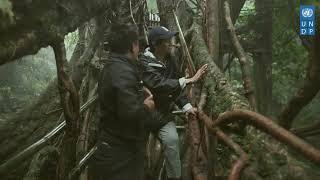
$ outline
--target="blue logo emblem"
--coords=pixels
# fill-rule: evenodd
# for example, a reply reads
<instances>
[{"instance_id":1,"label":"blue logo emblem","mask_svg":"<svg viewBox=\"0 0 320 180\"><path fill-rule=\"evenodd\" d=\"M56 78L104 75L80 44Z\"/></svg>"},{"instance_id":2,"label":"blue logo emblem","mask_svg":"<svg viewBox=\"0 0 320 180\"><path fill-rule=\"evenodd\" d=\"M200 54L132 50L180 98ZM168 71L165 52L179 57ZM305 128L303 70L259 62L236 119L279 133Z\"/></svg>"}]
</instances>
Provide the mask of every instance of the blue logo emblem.
<instances>
[{"instance_id":1,"label":"blue logo emblem","mask_svg":"<svg viewBox=\"0 0 320 180\"><path fill-rule=\"evenodd\" d=\"M306 18L309 18L313 16L313 14L314 10L311 8L304 8L300 11L302 11L302 16Z\"/></svg>"},{"instance_id":2,"label":"blue logo emblem","mask_svg":"<svg viewBox=\"0 0 320 180\"><path fill-rule=\"evenodd\" d=\"M309 5L303 6L305 5L301 5L300 8L300 35L305 36L311 36L315 35L315 26L316 28L315 21L315 6Z\"/></svg>"}]
</instances>

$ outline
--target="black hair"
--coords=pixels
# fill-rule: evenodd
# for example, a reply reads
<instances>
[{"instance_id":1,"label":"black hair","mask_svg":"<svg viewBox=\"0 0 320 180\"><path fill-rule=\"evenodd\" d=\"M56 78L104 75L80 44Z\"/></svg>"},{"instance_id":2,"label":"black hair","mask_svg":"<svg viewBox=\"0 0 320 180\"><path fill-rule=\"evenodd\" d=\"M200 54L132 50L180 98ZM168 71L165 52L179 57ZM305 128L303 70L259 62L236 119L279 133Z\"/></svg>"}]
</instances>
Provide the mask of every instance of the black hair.
<instances>
[{"instance_id":1,"label":"black hair","mask_svg":"<svg viewBox=\"0 0 320 180\"><path fill-rule=\"evenodd\" d=\"M111 27L110 33L108 34L107 39L108 44L105 48L105 49L109 49L111 52L118 53L122 53L120 54L126 53L130 51L132 51L132 43L137 42L138 42L139 38L138 32L138 28L134 25L128 24L112 24Z\"/></svg>"}]
</instances>

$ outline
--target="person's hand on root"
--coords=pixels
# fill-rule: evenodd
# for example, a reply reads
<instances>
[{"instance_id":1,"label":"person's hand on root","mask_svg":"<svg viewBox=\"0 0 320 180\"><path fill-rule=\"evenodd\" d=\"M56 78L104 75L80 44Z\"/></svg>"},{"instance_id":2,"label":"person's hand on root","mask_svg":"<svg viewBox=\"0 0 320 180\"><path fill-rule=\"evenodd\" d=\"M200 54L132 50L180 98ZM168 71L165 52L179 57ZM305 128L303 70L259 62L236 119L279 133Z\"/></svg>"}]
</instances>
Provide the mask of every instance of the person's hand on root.
<instances>
[{"instance_id":1,"label":"person's hand on root","mask_svg":"<svg viewBox=\"0 0 320 180\"><path fill-rule=\"evenodd\" d=\"M195 116L197 115L197 110L198 112L197 108L193 107L187 111L186 112L186 117L190 116L188 115L191 114Z\"/></svg>"},{"instance_id":2,"label":"person's hand on root","mask_svg":"<svg viewBox=\"0 0 320 180\"><path fill-rule=\"evenodd\" d=\"M208 66L208 64L203 65L199 70L198 68L198 70L194 76L192 78L186 79L187 83L186 81L187 84L191 83L195 83L196 82L203 77L203 75L207 72Z\"/></svg>"}]
</instances>

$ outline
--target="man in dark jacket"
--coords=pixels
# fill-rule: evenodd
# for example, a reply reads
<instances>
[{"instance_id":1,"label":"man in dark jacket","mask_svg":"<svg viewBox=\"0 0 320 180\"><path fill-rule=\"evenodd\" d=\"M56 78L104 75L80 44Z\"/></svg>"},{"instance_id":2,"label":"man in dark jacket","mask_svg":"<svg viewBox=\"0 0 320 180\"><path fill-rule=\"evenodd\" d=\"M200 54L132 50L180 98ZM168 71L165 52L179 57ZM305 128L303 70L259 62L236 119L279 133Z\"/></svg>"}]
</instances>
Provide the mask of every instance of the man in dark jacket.
<instances>
[{"instance_id":1,"label":"man in dark jacket","mask_svg":"<svg viewBox=\"0 0 320 180\"><path fill-rule=\"evenodd\" d=\"M98 148L91 161L91 168L93 172L95 180L142 180L144 173L143 169L144 167L145 143L147 131L146 126L151 124L152 127L157 120L155 114L151 111L155 108L151 93L143 87L137 68L137 58L139 50L137 27L133 26L125 25L113 25L111 29L111 33L108 39L109 45L109 49L111 53L110 58L106 63L100 78L98 91L101 116L99 126Z\"/></svg>"},{"instance_id":2,"label":"man in dark jacket","mask_svg":"<svg viewBox=\"0 0 320 180\"><path fill-rule=\"evenodd\" d=\"M145 53L139 58L142 72L142 78L145 85L150 89L154 96L156 108L158 110L167 117L171 113L174 102L186 113L196 114L196 109L192 107L186 95L186 85L193 83L199 80L206 71L207 65L202 66L192 78L184 78L178 69L177 64L174 59L170 56L171 40L178 33L170 31L163 26L153 28L149 32L149 36L148 36L150 48L146 49ZM158 135L164 145L166 158L166 171L169 179L177 179L181 178L181 165L179 153L178 136L173 117L167 119L167 123L160 129Z\"/></svg>"}]
</instances>

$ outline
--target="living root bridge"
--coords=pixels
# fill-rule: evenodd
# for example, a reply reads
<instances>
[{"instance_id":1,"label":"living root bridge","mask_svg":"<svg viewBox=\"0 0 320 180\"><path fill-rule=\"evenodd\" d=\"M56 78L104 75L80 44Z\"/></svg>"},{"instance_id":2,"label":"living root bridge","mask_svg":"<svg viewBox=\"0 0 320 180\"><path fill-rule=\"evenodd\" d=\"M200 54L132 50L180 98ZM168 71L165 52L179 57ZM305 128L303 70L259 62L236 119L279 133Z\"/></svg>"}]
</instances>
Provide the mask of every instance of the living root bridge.
<instances>
[{"instance_id":1,"label":"living root bridge","mask_svg":"<svg viewBox=\"0 0 320 180\"><path fill-rule=\"evenodd\" d=\"M242 120L269 134L281 142L287 144L296 150L301 153L306 157L319 165L320 165L320 151L313 146L304 141L292 133L283 128L275 123L270 119L264 116L254 112L247 110L236 109L232 111L228 111L224 113L220 114L216 121L212 122L212 121L205 120L207 125L210 129L213 129L220 125L230 123L236 121ZM207 116L203 113L199 113L203 120L203 116Z\"/></svg>"}]
</instances>

